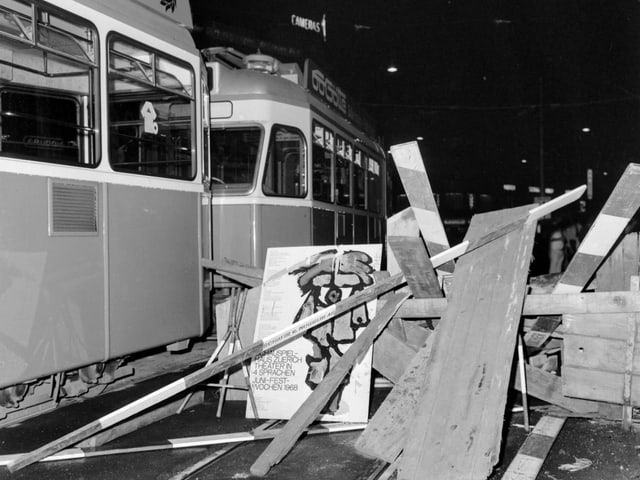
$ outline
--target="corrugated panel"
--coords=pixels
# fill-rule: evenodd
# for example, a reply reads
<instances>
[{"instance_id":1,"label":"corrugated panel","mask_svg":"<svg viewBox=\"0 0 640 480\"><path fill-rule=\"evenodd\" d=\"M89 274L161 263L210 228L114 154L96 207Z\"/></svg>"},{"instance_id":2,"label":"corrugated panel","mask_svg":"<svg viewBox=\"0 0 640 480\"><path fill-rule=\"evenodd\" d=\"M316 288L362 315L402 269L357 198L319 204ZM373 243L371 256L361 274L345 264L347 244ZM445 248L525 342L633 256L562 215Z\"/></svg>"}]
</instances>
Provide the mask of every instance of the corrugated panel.
<instances>
[{"instance_id":1,"label":"corrugated panel","mask_svg":"<svg viewBox=\"0 0 640 480\"><path fill-rule=\"evenodd\" d=\"M51 234L85 233L90 234L97 234L97 186L93 185L51 182L50 195L50 230Z\"/></svg>"}]
</instances>

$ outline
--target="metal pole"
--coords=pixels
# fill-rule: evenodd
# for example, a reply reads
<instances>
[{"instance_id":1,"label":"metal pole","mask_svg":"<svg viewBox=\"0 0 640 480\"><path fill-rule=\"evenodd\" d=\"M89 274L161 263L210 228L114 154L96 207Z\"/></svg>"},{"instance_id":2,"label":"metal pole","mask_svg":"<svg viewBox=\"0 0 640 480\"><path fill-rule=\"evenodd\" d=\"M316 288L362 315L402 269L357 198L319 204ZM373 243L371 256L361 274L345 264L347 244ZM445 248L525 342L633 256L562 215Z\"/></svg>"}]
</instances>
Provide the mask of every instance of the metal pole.
<instances>
[{"instance_id":1,"label":"metal pole","mask_svg":"<svg viewBox=\"0 0 640 480\"><path fill-rule=\"evenodd\" d=\"M539 122L539 161L540 173L539 171L540 179L540 194L545 195L544 163L544 128L543 105L543 80L541 76L539 79L539 106L538 110Z\"/></svg>"}]
</instances>

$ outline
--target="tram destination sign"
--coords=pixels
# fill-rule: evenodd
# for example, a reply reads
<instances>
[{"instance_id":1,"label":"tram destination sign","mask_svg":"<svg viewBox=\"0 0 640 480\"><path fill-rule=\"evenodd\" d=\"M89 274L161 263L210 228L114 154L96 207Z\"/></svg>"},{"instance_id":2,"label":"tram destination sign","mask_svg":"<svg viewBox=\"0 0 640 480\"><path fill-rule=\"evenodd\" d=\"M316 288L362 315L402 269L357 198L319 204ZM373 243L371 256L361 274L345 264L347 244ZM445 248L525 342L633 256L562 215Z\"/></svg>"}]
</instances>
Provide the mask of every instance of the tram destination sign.
<instances>
[{"instance_id":1,"label":"tram destination sign","mask_svg":"<svg viewBox=\"0 0 640 480\"><path fill-rule=\"evenodd\" d=\"M322 101L328 104L332 108L338 111L344 116L348 116L348 105L346 93L321 71L317 64L308 58L305 62L305 86L311 93Z\"/></svg>"}]
</instances>

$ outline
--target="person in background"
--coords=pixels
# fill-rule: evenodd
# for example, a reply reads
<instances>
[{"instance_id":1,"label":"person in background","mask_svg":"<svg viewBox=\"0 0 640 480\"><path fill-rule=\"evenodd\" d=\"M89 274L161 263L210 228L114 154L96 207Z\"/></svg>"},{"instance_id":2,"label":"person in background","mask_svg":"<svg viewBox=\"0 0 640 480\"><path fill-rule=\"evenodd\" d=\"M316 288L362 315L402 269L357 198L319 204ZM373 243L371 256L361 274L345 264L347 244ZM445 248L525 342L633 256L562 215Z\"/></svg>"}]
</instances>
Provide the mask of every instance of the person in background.
<instances>
[{"instance_id":1,"label":"person in background","mask_svg":"<svg viewBox=\"0 0 640 480\"><path fill-rule=\"evenodd\" d=\"M565 256L565 239L561 222L557 221L553 224L549 238L549 273L559 273L563 271Z\"/></svg>"}]
</instances>

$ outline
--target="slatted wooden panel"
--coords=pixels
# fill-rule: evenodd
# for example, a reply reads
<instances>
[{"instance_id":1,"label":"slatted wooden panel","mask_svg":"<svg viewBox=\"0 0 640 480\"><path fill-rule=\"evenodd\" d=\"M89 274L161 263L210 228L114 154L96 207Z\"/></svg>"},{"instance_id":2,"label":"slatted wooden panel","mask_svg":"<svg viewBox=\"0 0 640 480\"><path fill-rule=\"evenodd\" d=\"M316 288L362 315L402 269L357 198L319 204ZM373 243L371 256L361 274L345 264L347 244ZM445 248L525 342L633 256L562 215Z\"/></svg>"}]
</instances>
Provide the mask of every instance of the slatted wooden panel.
<instances>
[{"instance_id":1,"label":"slatted wooden panel","mask_svg":"<svg viewBox=\"0 0 640 480\"><path fill-rule=\"evenodd\" d=\"M430 363L428 380L423 389L405 443L399 467L398 480L415 480L423 478L426 471L432 479L485 479L499 458L501 432L507 393L535 231L535 223L529 223L461 257L456 266L451 297L441 323L437 328ZM473 217L467 239L478 238L494 230L500 225L526 215L526 210L521 208L480 215Z\"/></svg>"},{"instance_id":2,"label":"slatted wooden panel","mask_svg":"<svg viewBox=\"0 0 640 480\"><path fill-rule=\"evenodd\" d=\"M626 370L629 333L629 321L636 322L635 314L583 314L581 315L565 315L564 320L564 342L563 349L564 365L562 373L563 395L586 399L602 401L619 404L623 403L624 374ZM631 401L634 406L640 406L640 349L636 348L633 357L632 369L633 373ZM640 344L640 335L636 327L635 343Z\"/></svg>"},{"instance_id":3,"label":"slatted wooden panel","mask_svg":"<svg viewBox=\"0 0 640 480\"><path fill-rule=\"evenodd\" d=\"M634 406L640 406L640 348L634 347L640 343L640 337L637 313L585 314L565 315L563 320L564 330L563 354L564 362L562 377L564 395L619 404L623 403L625 379L625 371L631 378L630 402ZM633 233L624 237L598 270L596 281L598 292L629 290L632 276L638 275L640 267L640 245L638 233Z\"/></svg>"}]
</instances>

